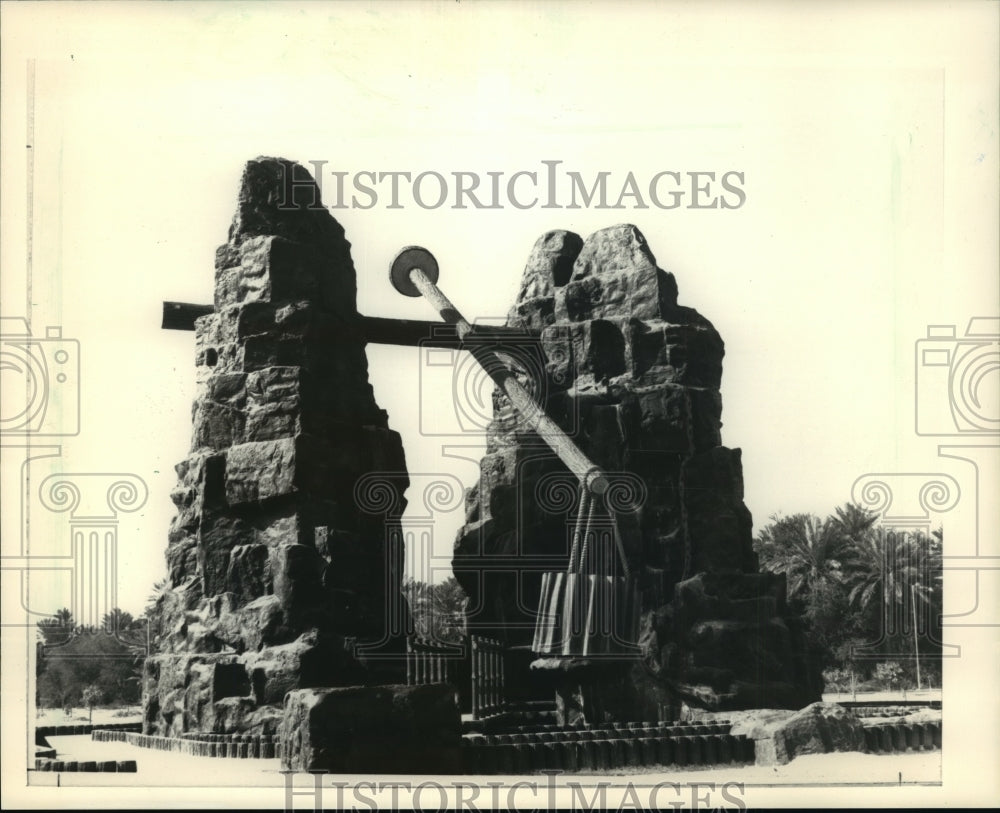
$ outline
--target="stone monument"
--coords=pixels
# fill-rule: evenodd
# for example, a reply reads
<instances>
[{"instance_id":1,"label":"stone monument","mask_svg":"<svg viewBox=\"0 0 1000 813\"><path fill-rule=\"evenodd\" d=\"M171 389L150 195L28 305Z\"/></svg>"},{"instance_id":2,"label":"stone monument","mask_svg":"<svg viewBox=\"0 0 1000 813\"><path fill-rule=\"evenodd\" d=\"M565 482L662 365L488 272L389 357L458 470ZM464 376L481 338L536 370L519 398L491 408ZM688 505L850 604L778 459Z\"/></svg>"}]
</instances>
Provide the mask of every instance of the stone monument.
<instances>
[{"instance_id":1,"label":"stone monument","mask_svg":"<svg viewBox=\"0 0 1000 813\"><path fill-rule=\"evenodd\" d=\"M641 607L635 654L594 680L590 694L604 700L584 710L579 678L557 679L562 722L661 719L679 701L707 709L799 708L819 698L821 680L796 619L786 612L784 577L760 572L753 548L751 515L743 502L741 451L721 445L721 380L724 345L713 325L695 310L678 304L678 289L673 275L659 268L642 234L631 224L597 231L585 241L569 231L544 233L530 255L508 324L540 335L542 384L545 409L599 467L632 480L635 494L616 507L627 562L638 581ZM560 465L536 438L525 432L502 399L497 399L479 482L469 493L466 524L456 540L453 567L476 610L468 623L503 641L516 652L530 649L544 570L562 569L570 555L573 501L560 488ZM534 670L573 668L573 659L535 658ZM523 670L537 652L520 659L520 685L533 680Z\"/></svg>"},{"instance_id":2,"label":"stone monument","mask_svg":"<svg viewBox=\"0 0 1000 813\"><path fill-rule=\"evenodd\" d=\"M679 303L676 281L657 264L638 228L620 224L583 239L567 231L548 232L534 245L506 328L470 328L441 339L434 324L363 317L356 312L356 274L344 231L321 202L318 186L301 166L283 159L261 158L247 163L228 240L217 252L214 307L175 305L163 324L180 328L195 313L197 384L191 451L179 466L167 555L169 582L158 603L162 624L158 653L146 659L143 690L144 733L171 737L200 732L278 736L288 769L459 770L461 730L454 687L440 681L405 687L405 635L412 630L400 588L403 557L400 524L408 481L403 449L368 381L365 343L493 342L531 392L512 410L513 389L498 388L479 480L468 492L466 522L456 541L452 568L470 597L469 631L503 643L505 684L515 697L556 696L560 723L666 720L681 702L702 709L799 708L819 698L821 681L796 620L786 612L784 577L759 572L743 490L740 452L721 445L722 340L708 319ZM598 648L604 657L563 657L537 636L539 599L568 565L593 584L605 580L630 615L619 642ZM590 575L601 522L616 546ZM589 488L605 513L582 510ZM525 412L539 408L545 420L526 425ZM545 421L562 440L538 437ZM364 490L376 473L378 494Z\"/></svg>"},{"instance_id":3,"label":"stone monument","mask_svg":"<svg viewBox=\"0 0 1000 813\"><path fill-rule=\"evenodd\" d=\"M167 590L160 600L164 629L159 654L147 660L143 683L145 733L175 735L190 731L275 733L287 692L299 688L390 684L400 679L405 623L406 606L399 593L403 559L394 525L405 507L406 467L400 438L376 403L368 378L364 338L350 329L357 321L355 271L343 229L323 206L315 183L300 165L276 159L258 159L246 165L228 241L217 250L214 311L196 319L197 396L193 410L193 441L188 457L177 466L178 484L171 497L178 509L169 531ZM372 470L397 474L383 481L393 491L383 513L367 511L354 494L358 479Z\"/></svg>"}]
</instances>

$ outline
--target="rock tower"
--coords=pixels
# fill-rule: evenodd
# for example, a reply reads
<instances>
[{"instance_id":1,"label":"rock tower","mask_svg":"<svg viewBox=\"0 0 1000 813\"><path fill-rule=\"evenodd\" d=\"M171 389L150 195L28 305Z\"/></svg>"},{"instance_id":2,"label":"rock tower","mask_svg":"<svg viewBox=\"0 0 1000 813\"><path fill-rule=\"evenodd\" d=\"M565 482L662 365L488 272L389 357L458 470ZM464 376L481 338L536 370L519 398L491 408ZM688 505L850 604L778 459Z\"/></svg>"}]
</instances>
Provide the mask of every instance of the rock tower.
<instances>
[{"instance_id":1,"label":"rock tower","mask_svg":"<svg viewBox=\"0 0 1000 813\"><path fill-rule=\"evenodd\" d=\"M795 620L786 613L784 577L760 573L752 542L752 519L743 501L741 451L721 446L721 381L724 344L712 324L694 309L679 305L675 277L659 268L642 234L632 225L618 225L595 233L585 240L565 230L543 234L530 255L508 324L541 334L537 355L523 354L524 368L532 368L546 409L596 464L634 483L634 494L620 506L619 519L626 555L642 594L637 656L607 686L618 707L612 716L643 720L663 718L663 707L680 701L706 708L800 707L819 698L819 677ZM532 682L526 674L542 571L564 569L569 556L573 505L562 467L539 439L520 427L503 400L497 396L479 483L468 493L466 522L456 540L453 567L470 598L470 624L523 653L514 687Z\"/></svg>"},{"instance_id":2,"label":"rock tower","mask_svg":"<svg viewBox=\"0 0 1000 813\"><path fill-rule=\"evenodd\" d=\"M398 656L406 609L399 592L403 560L394 528L405 506L406 468L401 442L375 401L368 377L364 341L352 327L357 319L355 271L343 229L321 203L319 189L302 166L284 160L261 158L247 163L228 240L216 253L215 311L196 320L197 397L193 408L193 442L187 458L177 466L178 484L171 496L178 509L169 531L168 587L160 600L163 630L159 654L147 660L144 678L145 733L175 735L187 731L275 733L286 693L292 689L392 683L399 677ZM358 478L372 471L395 473L381 480L392 492L377 507L354 495Z\"/></svg>"}]
</instances>

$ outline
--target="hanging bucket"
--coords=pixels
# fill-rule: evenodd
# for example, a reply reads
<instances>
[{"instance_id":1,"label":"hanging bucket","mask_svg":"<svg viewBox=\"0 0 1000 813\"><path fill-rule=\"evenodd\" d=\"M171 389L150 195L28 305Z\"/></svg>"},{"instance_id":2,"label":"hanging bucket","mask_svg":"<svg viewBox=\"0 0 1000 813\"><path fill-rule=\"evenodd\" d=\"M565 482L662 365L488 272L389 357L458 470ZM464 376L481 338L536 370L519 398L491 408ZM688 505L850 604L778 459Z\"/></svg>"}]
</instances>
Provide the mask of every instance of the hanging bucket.
<instances>
[{"instance_id":1,"label":"hanging bucket","mask_svg":"<svg viewBox=\"0 0 1000 813\"><path fill-rule=\"evenodd\" d=\"M581 657L633 653L638 636L640 600L637 580L630 577L546 571L543 575L532 651L542 656L574 656Z\"/></svg>"}]
</instances>

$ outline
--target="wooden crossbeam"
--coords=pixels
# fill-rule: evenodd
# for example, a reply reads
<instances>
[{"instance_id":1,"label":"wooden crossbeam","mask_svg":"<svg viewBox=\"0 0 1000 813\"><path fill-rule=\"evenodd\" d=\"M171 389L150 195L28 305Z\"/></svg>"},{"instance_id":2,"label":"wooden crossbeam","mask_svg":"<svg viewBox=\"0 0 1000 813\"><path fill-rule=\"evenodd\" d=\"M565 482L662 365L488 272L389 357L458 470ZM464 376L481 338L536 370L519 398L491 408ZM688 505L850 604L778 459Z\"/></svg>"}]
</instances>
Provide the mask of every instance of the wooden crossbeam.
<instances>
[{"instance_id":1,"label":"wooden crossbeam","mask_svg":"<svg viewBox=\"0 0 1000 813\"><path fill-rule=\"evenodd\" d=\"M446 348L457 348L462 342L454 325L438 322L384 318L359 315L353 324L344 323L342 330L343 336L369 343ZM164 301L161 329L192 331L197 318L214 312L213 306L197 304ZM521 342L537 340L539 332L503 326L475 325L472 340L486 343L503 342Z\"/></svg>"}]
</instances>

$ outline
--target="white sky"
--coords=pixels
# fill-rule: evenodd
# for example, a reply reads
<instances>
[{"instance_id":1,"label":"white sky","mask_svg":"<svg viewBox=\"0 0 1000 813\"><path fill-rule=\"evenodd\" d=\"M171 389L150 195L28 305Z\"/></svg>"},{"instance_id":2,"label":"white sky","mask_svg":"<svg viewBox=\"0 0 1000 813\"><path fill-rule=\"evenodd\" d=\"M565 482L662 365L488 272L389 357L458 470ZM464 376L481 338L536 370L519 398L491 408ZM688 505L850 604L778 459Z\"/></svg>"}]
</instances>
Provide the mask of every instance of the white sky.
<instances>
[{"instance_id":1,"label":"white sky","mask_svg":"<svg viewBox=\"0 0 1000 813\"><path fill-rule=\"evenodd\" d=\"M403 4L3 6L3 315L24 316L26 59L35 58L33 330L56 324L81 346L81 428L39 472L133 472L150 486L144 510L120 517L120 605L137 612L163 566L175 465L188 451L193 394L193 334L159 330L162 300L211 301L214 248L225 240L244 160L273 154L347 171L542 171L542 159L563 160L561 169L646 178L661 170L745 172L746 205L737 210L470 210L373 207L335 211L353 244L361 313L434 319L425 303L398 296L387 283L387 265L400 246L417 243L432 249L442 266L441 286L469 318L505 315L533 241L548 228L568 228L583 234L626 220L642 229L660 265L677 276L681 300L712 320L725 340L723 443L743 449L746 500L758 528L774 511L827 513L849 499L856 477L878 471L948 471L931 440L914 434L914 343L931 323L965 325L971 316L996 314L997 133L995 9L972 3L955 8L839 5L685 7L532 4ZM451 397L414 349L373 346L369 354L375 394L402 436L412 472L451 472L470 485L476 467L444 457L444 444L476 445L479 436L427 437L419 429L444 421ZM446 563L461 510L440 518L434 554ZM39 514L33 538L66 536L66 516ZM20 519L4 510L4 552Z\"/></svg>"}]
</instances>

